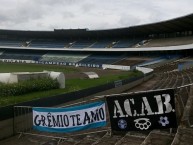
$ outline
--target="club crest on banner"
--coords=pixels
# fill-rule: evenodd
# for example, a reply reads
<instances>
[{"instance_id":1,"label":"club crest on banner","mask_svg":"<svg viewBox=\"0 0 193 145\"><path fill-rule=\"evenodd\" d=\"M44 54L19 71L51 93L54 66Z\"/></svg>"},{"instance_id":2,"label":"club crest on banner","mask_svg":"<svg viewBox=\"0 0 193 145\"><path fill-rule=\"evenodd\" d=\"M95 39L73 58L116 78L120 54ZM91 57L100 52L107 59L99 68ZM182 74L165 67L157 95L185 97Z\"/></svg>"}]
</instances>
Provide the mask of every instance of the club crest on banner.
<instances>
[{"instance_id":1,"label":"club crest on banner","mask_svg":"<svg viewBox=\"0 0 193 145\"><path fill-rule=\"evenodd\" d=\"M162 126L170 125L169 124L168 117L162 117L161 115L159 122Z\"/></svg>"},{"instance_id":2,"label":"club crest on banner","mask_svg":"<svg viewBox=\"0 0 193 145\"><path fill-rule=\"evenodd\" d=\"M122 119L118 121L118 125L120 129L125 129L127 127L127 123L126 120Z\"/></svg>"}]
</instances>

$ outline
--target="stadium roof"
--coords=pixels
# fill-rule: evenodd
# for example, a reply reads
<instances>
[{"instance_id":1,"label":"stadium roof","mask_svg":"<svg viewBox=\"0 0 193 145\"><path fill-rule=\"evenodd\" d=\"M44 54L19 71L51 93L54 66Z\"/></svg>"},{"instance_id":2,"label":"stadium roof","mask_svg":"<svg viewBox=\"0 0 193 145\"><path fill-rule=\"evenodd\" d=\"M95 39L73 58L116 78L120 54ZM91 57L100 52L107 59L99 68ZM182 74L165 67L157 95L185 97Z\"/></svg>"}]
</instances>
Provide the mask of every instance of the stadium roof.
<instances>
[{"instance_id":1,"label":"stadium roof","mask_svg":"<svg viewBox=\"0 0 193 145\"><path fill-rule=\"evenodd\" d=\"M131 27L128 29L132 29L131 31L133 30L135 34L153 34L166 33L178 32L185 31L193 30L193 14L189 14L191 15L184 16L179 18L177 18L170 20L160 22L149 24L137 26Z\"/></svg>"},{"instance_id":2,"label":"stadium roof","mask_svg":"<svg viewBox=\"0 0 193 145\"><path fill-rule=\"evenodd\" d=\"M20 37L41 38L107 38L124 37L147 36L151 34L156 34L171 33L175 32L192 31L193 29L193 14L190 14L185 16L165 21L154 23L141 25L128 27L124 28L111 29L103 30L98 30L78 29L56 29L53 31L30 31L10 30L0 30L0 35L6 35L14 37Z\"/></svg>"}]
</instances>

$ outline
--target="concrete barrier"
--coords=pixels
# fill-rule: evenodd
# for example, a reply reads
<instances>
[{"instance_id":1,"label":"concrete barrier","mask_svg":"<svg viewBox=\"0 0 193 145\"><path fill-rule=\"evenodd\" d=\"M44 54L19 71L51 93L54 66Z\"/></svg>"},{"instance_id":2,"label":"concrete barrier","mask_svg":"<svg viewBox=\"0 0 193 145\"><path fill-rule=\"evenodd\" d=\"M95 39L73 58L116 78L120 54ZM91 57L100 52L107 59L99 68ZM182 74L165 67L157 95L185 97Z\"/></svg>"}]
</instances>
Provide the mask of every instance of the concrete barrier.
<instances>
[{"instance_id":1,"label":"concrete barrier","mask_svg":"<svg viewBox=\"0 0 193 145\"><path fill-rule=\"evenodd\" d=\"M13 118L11 118L6 120L0 121L0 140L11 136L14 134L14 129Z\"/></svg>"},{"instance_id":2,"label":"concrete barrier","mask_svg":"<svg viewBox=\"0 0 193 145\"><path fill-rule=\"evenodd\" d=\"M58 82L60 86L60 88L65 88L65 77L63 73L63 72L46 71L42 71L44 72L21 72L5 73L0 73L0 82L5 83L18 83L20 81L28 80L33 79L44 78L50 76L52 79L56 79Z\"/></svg>"},{"instance_id":3,"label":"concrete barrier","mask_svg":"<svg viewBox=\"0 0 193 145\"><path fill-rule=\"evenodd\" d=\"M48 72L49 76L53 79L56 79L58 82L60 86L60 88L65 88L65 77L63 73L62 72L58 72L50 71L52 72Z\"/></svg>"},{"instance_id":4,"label":"concrete barrier","mask_svg":"<svg viewBox=\"0 0 193 145\"><path fill-rule=\"evenodd\" d=\"M3 83L8 83L9 82L11 73L0 73L0 82Z\"/></svg>"},{"instance_id":5,"label":"concrete barrier","mask_svg":"<svg viewBox=\"0 0 193 145\"><path fill-rule=\"evenodd\" d=\"M19 72L15 73L12 73L10 74L9 83L18 83L19 81L23 81L33 79L44 78L48 77L48 73L42 72Z\"/></svg>"}]
</instances>

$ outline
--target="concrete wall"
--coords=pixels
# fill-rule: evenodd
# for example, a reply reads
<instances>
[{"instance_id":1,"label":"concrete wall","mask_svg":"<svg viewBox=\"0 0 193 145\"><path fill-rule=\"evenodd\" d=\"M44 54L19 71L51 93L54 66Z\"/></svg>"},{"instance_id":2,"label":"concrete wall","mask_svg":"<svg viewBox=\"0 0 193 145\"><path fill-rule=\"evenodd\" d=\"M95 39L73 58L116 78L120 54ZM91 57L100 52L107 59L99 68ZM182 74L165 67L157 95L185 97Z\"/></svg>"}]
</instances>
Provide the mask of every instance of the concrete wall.
<instances>
[{"instance_id":1,"label":"concrete wall","mask_svg":"<svg viewBox=\"0 0 193 145\"><path fill-rule=\"evenodd\" d=\"M130 70L130 66L116 65L103 64L102 67L104 69L113 69L122 70L129 71Z\"/></svg>"},{"instance_id":2,"label":"concrete wall","mask_svg":"<svg viewBox=\"0 0 193 145\"><path fill-rule=\"evenodd\" d=\"M9 119L1 121L0 122L0 140L11 136L13 135L13 129L14 131L13 124L13 118Z\"/></svg>"},{"instance_id":3,"label":"concrete wall","mask_svg":"<svg viewBox=\"0 0 193 145\"><path fill-rule=\"evenodd\" d=\"M145 74L152 72L153 72L153 69L149 68L141 67L136 67L136 70L143 72Z\"/></svg>"},{"instance_id":4,"label":"concrete wall","mask_svg":"<svg viewBox=\"0 0 193 145\"><path fill-rule=\"evenodd\" d=\"M1 121L0 122L0 140L5 139L3 138L7 138L19 132L28 131L32 129L32 113L30 113L20 116L18 116L14 118L9 119Z\"/></svg>"}]
</instances>

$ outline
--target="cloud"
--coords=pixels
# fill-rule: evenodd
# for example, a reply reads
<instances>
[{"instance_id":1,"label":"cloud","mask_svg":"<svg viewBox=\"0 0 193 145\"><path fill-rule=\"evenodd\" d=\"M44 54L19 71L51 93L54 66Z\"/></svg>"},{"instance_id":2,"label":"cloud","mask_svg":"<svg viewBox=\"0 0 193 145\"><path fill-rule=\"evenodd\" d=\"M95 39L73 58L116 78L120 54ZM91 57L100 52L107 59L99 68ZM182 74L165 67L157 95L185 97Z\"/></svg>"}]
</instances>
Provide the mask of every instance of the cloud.
<instances>
[{"instance_id":1,"label":"cloud","mask_svg":"<svg viewBox=\"0 0 193 145\"><path fill-rule=\"evenodd\" d=\"M61 28L66 29L75 28L104 29L124 27L149 23L161 21L181 16L186 15L193 12L193 7L192 9L193 1L191 0L144 0L110 0L106 1L102 0L41 0L1 0L0 11L0 29L11 29L34 30L53 30L53 28Z\"/></svg>"}]
</instances>

